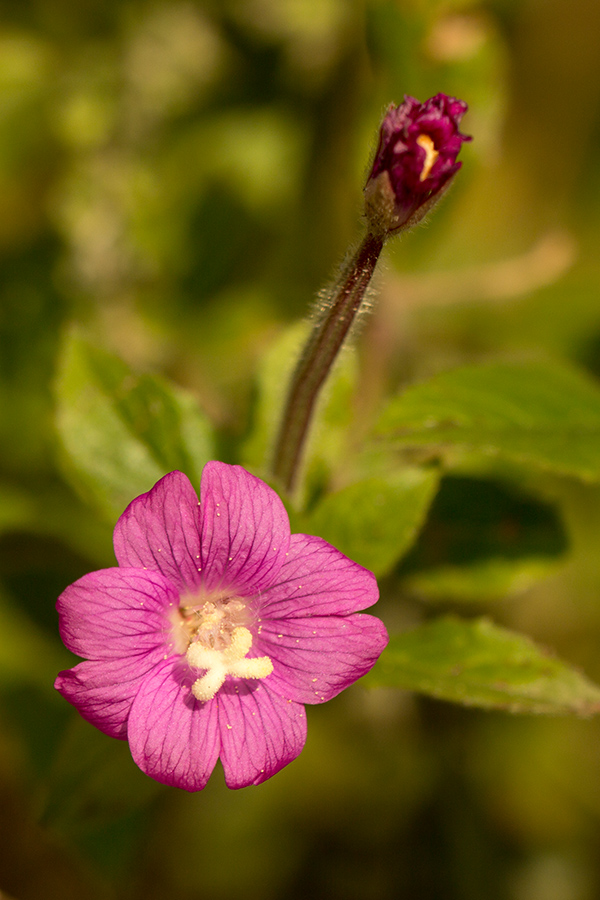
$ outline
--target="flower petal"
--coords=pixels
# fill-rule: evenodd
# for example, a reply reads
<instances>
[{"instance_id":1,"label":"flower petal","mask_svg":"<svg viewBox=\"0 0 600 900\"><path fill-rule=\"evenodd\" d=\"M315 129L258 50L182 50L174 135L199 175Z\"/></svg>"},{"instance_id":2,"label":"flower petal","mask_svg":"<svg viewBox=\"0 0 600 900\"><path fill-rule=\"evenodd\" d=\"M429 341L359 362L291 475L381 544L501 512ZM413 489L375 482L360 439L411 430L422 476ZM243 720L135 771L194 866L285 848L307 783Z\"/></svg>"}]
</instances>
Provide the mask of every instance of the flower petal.
<instances>
[{"instance_id":1,"label":"flower petal","mask_svg":"<svg viewBox=\"0 0 600 900\"><path fill-rule=\"evenodd\" d=\"M375 617L363 613L345 617L330 616L277 620L262 623L256 652L270 656L274 669L268 680L269 688L284 697L300 703L321 703L335 696L371 669L388 642L387 632L382 622Z\"/></svg>"},{"instance_id":2,"label":"flower petal","mask_svg":"<svg viewBox=\"0 0 600 900\"><path fill-rule=\"evenodd\" d=\"M142 682L147 674L162 658L160 650L143 656L138 656L127 659L85 661L68 670L59 673L54 686L66 699L75 706L83 718L111 737L127 739L127 720L133 701Z\"/></svg>"},{"instance_id":3,"label":"flower petal","mask_svg":"<svg viewBox=\"0 0 600 900\"><path fill-rule=\"evenodd\" d=\"M201 506L202 562L204 584L208 590L232 587L243 596L248 596L268 587L274 582L285 559L290 540L289 520L281 500L269 486L239 466L232 466L217 462L210 462L204 467L201 483Z\"/></svg>"},{"instance_id":4,"label":"flower petal","mask_svg":"<svg viewBox=\"0 0 600 900\"><path fill-rule=\"evenodd\" d=\"M62 640L69 649L78 655L93 659L125 658L145 653L157 647L168 648L171 641L168 614L171 607L178 608L178 595L171 584L160 573L137 569L116 567L89 573L67 588L56 601L60 619L59 627Z\"/></svg>"},{"instance_id":5,"label":"flower petal","mask_svg":"<svg viewBox=\"0 0 600 900\"><path fill-rule=\"evenodd\" d=\"M281 569L277 582L263 594L260 615L262 619L332 615L346 615L369 607L377 601L379 594L376 580L371 572L349 559L321 538L296 533L291 540L288 557Z\"/></svg>"},{"instance_id":6,"label":"flower petal","mask_svg":"<svg viewBox=\"0 0 600 900\"><path fill-rule=\"evenodd\" d=\"M304 745L306 737L306 714L302 705L284 699L273 692L264 683L255 687L243 682L227 682L218 694L219 723L221 734L221 758L227 786L233 789L261 783L272 776L298 756Z\"/></svg>"},{"instance_id":7,"label":"flower petal","mask_svg":"<svg viewBox=\"0 0 600 900\"><path fill-rule=\"evenodd\" d=\"M114 533L114 548L119 565L141 567L160 572L180 591L196 589L200 583L199 568L200 564L199 503L198 498L187 476L180 472L174 471L165 476L148 492L133 500L118 520Z\"/></svg>"},{"instance_id":8,"label":"flower petal","mask_svg":"<svg viewBox=\"0 0 600 900\"><path fill-rule=\"evenodd\" d=\"M128 722L128 738L133 759L143 772L162 783L191 791L201 790L206 784L218 758L220 745L217 707L213 700L203 703L196 700L191 693L192 676L184 665L171 659L155 669L144 681L134 700Z\"/></svg>"}]
</instances>

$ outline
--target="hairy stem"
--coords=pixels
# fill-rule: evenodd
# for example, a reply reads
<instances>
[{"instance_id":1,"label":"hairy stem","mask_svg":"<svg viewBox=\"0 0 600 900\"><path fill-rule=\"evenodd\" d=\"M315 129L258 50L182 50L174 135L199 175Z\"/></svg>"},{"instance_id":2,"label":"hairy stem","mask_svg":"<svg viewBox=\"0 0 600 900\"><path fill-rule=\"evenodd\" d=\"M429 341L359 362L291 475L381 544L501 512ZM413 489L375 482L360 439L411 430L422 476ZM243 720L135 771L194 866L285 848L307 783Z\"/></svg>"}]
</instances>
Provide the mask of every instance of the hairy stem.
<instances>
[{"instance_id":1,"label":"hairy stem","mask_svg":"<svg viewBox=\"0 0 600 900\"><path fill-rule=\"evenodd\" d=\"M293 375L276 442L272 465L272 474L289 493L294 488L304 445L318 395L345 340L362 303L384 243L384 236L367 233L357 251L346 265L325 309L321 312L313 328Z\"/></svg>"}]
</instances>

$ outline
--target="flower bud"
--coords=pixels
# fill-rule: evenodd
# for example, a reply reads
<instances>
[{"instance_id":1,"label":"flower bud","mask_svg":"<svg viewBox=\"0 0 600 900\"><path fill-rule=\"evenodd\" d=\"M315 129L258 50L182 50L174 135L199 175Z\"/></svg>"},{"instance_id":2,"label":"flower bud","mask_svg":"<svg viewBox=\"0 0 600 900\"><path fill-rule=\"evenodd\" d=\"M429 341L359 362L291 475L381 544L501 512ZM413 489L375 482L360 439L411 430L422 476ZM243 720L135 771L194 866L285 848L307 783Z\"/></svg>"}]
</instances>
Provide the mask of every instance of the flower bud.
<instances>
[{"instance_id":1,"label":"flower bud","mask_svg":"<svg viewBox=\"0 0 600 900\"><path fill-rule=\"evenodd\" d=\"M468 106L465 102L440 93L422 104L408 95L398 107L391 106L385 116L380 129L378 150L365 188L365 213L372 231L379 234L391 233L411 227L419 222L447 189L461 165L456 159L463 142L472 139L460 133L458 125Z\"/></svg>"}]
</instances>

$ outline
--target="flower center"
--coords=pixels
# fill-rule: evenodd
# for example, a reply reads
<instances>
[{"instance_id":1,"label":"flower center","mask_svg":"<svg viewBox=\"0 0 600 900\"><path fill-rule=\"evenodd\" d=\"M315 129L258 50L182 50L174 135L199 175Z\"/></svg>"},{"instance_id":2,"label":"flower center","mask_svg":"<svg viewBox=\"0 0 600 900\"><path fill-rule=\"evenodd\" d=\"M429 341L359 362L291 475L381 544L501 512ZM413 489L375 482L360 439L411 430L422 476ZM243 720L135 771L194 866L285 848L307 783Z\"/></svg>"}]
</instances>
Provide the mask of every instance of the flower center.
<instances>
[{"instance_id":1,"label":"flower center","mask_svg":"<svg viewBox=\"0 0 600 900\"><path fill-rule=\"evenodd\" d=\"M180 623L187 648L185 652L187 662L193 668L207 671L192 684L192 693L199 701L207 701L214 697L225 681L228 675L241 678L260 679L266 678L274 670L270 657L247 658L253 640L251 632L247 626L250 622L250 615L246 603L236 595L224 594L210 597L202 603L193 603L201 598L184 598L184 604L179 608Z\"/></svg>"},{"instance_id":2,"label":"flower center","mask_svg":"<svg viewBox=\"0 0 600 900\"><path fill-rule=\"evenodd\" d=\"M434 142L430 136L426 134L422 134L417 137L416 142L425 152L425 158L422 170L418 179L422 182L429 176L437 158L439 156L439 152L435 148Z\"/></svg>"}]
</instances>

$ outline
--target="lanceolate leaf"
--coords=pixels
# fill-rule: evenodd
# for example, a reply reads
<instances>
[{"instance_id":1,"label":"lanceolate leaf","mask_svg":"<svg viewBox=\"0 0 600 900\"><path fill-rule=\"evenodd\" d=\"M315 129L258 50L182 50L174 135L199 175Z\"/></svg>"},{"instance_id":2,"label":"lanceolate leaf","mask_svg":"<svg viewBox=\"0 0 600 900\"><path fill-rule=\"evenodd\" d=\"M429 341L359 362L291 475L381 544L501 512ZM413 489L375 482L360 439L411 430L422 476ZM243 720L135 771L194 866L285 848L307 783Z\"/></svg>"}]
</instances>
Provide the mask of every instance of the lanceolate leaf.
<instances>
[{"instance_id":1,"label":"lanceolate leaf","mask_svg":"<svg viewBox=\"0 0 600 900\"><path fill-rule=\"evenodd\" d=\"M600 712L600 688L574 669L550 655L527 638L497 626L485 618L471 621L445 616L406 633L394 636L375 667L365 680L368 685L405 688L445 700L488 709L496 709L519 713L577 714L585 716Z\"/></svg>"},{"instance_id":2,"label":"lanceolate leaf","mask_svg":"<svg viewBox=\"0 0 600 900\"><path fill-rule=\"evenodd\" d=\"M488 455L496 455L544 469L589 480L600 480L600 390L593 381L574 369L558 363L502 363L455 369L410 388L391 402L377 425L376 436L395 443L399 447L434 447L440 452L456 449Z\"/></svg>"},{"instance_id":3,"label":"lanceolate leaf","mask_svg":"<svg viewBox=\"0 0 600 900\"><path fill-rule=\"evenodd\" d=\"M419 595L439 601L455 599L464 602L484 602L522 591L555 570L564 559L569 546L568 537L555 506L533 495L526 494L509 483L462 476L446 476L442 481L416 545L403 566L403 585Z\"/></svg>"},{"instance_id":4,"label":"lanceolate leaf","mask_svg":"<svg viewBox=\"0 0 600 900\"><path fill-rule=\"evenodd\" d=\"M180 468L198 485L202 467L212 454L210 425L190 395L156 376L135 374L119 359L72 334L65 345L56 387L57 403L57 426L62 445L66 473L72 481L113 518L136 496L150 489L157 480L169 471Z\"/></svg>"},{"instance_id":5,"label":"lanceolate leaf","mask_svg":"<svg viewBox=\"0 0 600 900\"><path fill-rule=\"evenodd\" d=\"M242 464L258 471L269 470L270 456L295 365L309 332L308 323L302 322L287 329L278 337L262 358L257 375L257 392L252 433L242 449ZM327 471L343 457L348 441L348 431L353 415L352 396L356 382L356 359L350 347L341 355L328 378L316 408L305 449L303 470L305 481L320 481L322 470Z\"/></svg>"},{"instance_id":6,"label":"lanceolate leaf","mask_svg":"<svg viewBox=\"0 0 600 900\"><path fill-rule=\"evenodd\" d=\"M348 556L379 576L386 574L410 548L422 525L438 485L439 477L437 470L411 468L400 471L387 478L372 477L351 485L335 493L327 495L311 514L303 519L301 529L324 538Z\"/></svg>"},{"instance_id":7,"label":"lanceolate leaf","mask_svg":"<svg viewBox=\"0 0 600 900\"><path fill-rule=\"evenodd\" d=\"M560 564L558 559L550 557L528 557L524 556L516 559L491 558L462 565L450 565L417 571L406 576L403 580L403 586L419 597L438 603L448 601L475 604L486 603L524 592L539 581L554 573Z\"/></svg>"}]
</instances>

